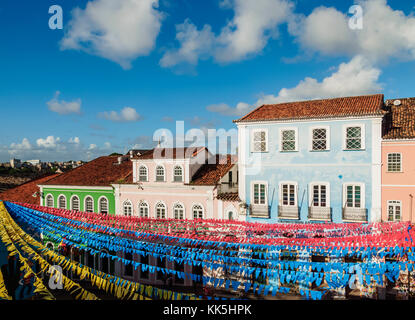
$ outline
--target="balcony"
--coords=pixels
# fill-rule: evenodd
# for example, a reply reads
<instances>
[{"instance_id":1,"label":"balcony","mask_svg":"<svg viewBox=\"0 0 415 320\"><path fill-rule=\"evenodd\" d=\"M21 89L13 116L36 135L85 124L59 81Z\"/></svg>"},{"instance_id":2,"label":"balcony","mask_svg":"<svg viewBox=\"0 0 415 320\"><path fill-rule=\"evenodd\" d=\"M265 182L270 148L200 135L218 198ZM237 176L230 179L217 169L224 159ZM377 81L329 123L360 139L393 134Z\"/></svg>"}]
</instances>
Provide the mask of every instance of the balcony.
<instances>
[{"instance_id":1,"label":"balcony","mask_svg":"<svg viewBox=\"0 0 415 320\"><path fill-rule=\"evenodd\" d=\"M308 219L310 220L317 221L331 221L331 208L329 207L318 207L311 206L309 209Z\"/></svg>"},{"instance_id":2,"label":"balcony","mask_svg":"<svg viewBox=\"0 0 415 320\"><path fill-rule=\"evenodd\" d=\"M299 207L297 206L278 206L278 216L281 220L282 219L299 220L300 216L299 211Z\"/></svg>"},{"instance_id":3,"label":"balcony","mask_svg":"<svg viewBox=\"0 0 415 320\"><path fill-rule=\"evenodd\" d=\"M262 218L269 219L270 217L270 210L269 206L265 205L251 205L249 206L250 212L250 216L256 218Z\"/></svg>"},{"instance_id":4,"label":"balcony","mask_svg":"<svg viewBox=\"0 0 415 320\"><path fill-rule=\"evenodd\" d=\"M343 208L343 221L348 222L366 222L368 221L367 214L367 209L365 208L354 208L347 207Z\"/></svg>"}]
</instances>

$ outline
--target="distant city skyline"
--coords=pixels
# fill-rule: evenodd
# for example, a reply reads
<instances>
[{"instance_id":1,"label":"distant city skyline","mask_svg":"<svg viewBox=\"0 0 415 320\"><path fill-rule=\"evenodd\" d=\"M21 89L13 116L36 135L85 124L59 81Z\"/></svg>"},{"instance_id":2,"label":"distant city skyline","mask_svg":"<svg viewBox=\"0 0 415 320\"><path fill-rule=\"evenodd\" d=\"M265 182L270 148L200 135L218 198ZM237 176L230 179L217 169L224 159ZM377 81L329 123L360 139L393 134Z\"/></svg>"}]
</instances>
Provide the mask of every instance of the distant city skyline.
<instances>
[{"instance_id":1,"label":"distant city skyline","mask_svg":"<svg viewBox=\"0 0 415 320\"><path fill-rule=\"evenodd\" d=\"M413 88L415 69L415 29L414 4L403 0L332 1L329 5L322 1L268 0L213 0L209 1L167 0L116 1L108 0L73 1L53 0L39 2L26 0L18 2L7 0L0 3L0 109L1 113L0 146L0 162L8 162L13 157L21 159L40 159L44 161L89 160L116 152L125 153L132 148L150 148L154 146L153 133L162 127L174 133L176 121L184 121L185 129L236 128L232 122L261 104L287 101L382 93L388 98L415 97ZM48 23L50 18L49 9L52 5L61 6L63 11L63 29L50 30ZM357 3L363 10L361 30L351 28L350 23L355 17L348 10Z\"/></svg>"}]
</instances>

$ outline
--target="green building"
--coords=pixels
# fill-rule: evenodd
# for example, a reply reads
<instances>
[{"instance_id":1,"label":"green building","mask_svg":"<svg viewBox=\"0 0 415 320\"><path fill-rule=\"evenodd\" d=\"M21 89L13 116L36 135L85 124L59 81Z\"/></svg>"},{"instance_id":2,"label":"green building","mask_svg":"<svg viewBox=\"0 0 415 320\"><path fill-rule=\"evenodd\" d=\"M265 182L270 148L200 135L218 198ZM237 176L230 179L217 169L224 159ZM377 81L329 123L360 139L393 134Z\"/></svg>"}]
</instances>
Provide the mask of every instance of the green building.
<instances>
[{"instance_id":1,"label":"green building","mask_svg":"<svg viewBox=\"0 0 415 320\"><path fill-rule=\"evenodd\" d=\"M132 164L130 160L130 156L108 156L100 157L85 164L60 175L38 186L40 190L40 205L50 207L88 212L94 212L115 215L115 197L112 183L122 183L132 175Z\"/></svg>"}]
</instances>

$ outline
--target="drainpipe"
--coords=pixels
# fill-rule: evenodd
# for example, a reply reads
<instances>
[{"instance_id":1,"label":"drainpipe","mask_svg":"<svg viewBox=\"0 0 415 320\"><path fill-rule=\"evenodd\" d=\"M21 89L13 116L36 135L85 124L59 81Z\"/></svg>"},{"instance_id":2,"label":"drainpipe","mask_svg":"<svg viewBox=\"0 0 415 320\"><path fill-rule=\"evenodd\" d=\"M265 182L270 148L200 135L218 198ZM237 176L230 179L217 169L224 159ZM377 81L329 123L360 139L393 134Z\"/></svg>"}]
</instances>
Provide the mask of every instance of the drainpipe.
<instances>
[{"instance_id":1,"label":"drainpipe","mask_svg":"<svg viewBox=\"0 0 415 320\"><path fill-rule=\"evenodd\" d=\"M411 198L410 203L410 219L411 225L414 221L413 220L412 210L413 212L413 195L411 194L409 194L410 198Z\"/></svg>"}]
</instances>

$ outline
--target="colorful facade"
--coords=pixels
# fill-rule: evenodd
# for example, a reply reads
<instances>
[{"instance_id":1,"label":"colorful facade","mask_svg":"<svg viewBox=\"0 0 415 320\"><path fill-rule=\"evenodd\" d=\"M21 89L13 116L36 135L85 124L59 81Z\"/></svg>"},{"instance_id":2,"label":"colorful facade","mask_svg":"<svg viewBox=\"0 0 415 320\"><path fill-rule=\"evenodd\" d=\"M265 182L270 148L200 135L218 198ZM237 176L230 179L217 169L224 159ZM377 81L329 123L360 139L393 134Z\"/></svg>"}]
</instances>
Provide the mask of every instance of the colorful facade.
<instances>
[{"instance_id":1,"label":"colorful facade","mask_svg":"<svg viewBox=\"0 0 415 320\"><path fill-rule=\"evenodd\" d=\"M124 180L127 176L131 174L132 168L129 155L120 157L114 156L107 156L98 158L84 165L67 172L47 181L48 182L39 185L41 197L40 198L40 205L58 208L89 212L96 212L115 215L116 209L114 191L110 183Z\"/></svg>"},{"instance_id":2,"label":"colorful facade","mask_svg":"<svg viewBox=\"0 0 415 320\"><path fill-rule=\"evenodd\" d=\"M309 101L262 106L236 121L239 134L239 196L247 209L247 220L265 222L366 222L381 221L381 143L382 121L385 112L383 108L383 95L367 96Z\"/></svg>"},{"instance_id":3,"label":"colorful facade","mask_svg":"<svg viewBox=\"0 0 415 320\"><path fill-rule=\"evenodd\" d=\"M237 169L236 160L229 156L224 157L214 156L205 148L195 148L189 153L190 148L179 148L169 149L159 148L167 154L161 156L157 156L158 148L140 156L132 159L133 172L126 183L113 185L116 197L116 212L121 215L173 219L239 219L238 201L237 197L225 202L226 206L217 196L234 195L238 191L237 178Z\"/></svg>"},{"instance_id":4,"label":"colorful facade","mask_svg":"<svg viewBox=\"0 0 415 320\"><path fill-rule=\"evenodd\" d=\"M415 189L415 98L388 100L384 104L388 112L384 121L384 129L382 145L382 221L410 221L415 222L415 203L414 203Z\"/></svg>"}]
</instances>

